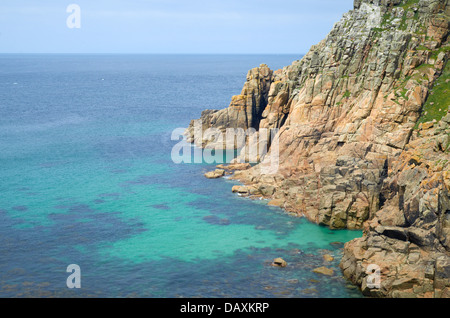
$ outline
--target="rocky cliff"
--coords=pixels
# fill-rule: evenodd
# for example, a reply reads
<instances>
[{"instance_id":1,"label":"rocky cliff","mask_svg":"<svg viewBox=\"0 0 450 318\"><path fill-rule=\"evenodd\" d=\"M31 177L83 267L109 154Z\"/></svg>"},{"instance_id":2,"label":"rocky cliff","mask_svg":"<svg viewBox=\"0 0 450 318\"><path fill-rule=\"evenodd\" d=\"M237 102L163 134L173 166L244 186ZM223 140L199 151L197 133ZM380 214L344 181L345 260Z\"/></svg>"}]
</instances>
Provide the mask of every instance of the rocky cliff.
<instances>
[{"instance_id":1,"label":"rocky cliff","mask_svg":"<svg viewBox=\"0 0 450 318\"><path fill-rule=\"evenodd\" d=\"M450 46L448 42L450 7L448 0L354 0L354 9L344 15L324 40L314 46L303 58L280 70L271 71L265 64L249 71L241 95L234 96L228 108L218 111L204 111L200 119L202 131L212 128L223 131L227 128L277 129L279 168L276 174L266 174L260 168L269 156L255 158L262 162L248 170L236 172L234 177L242 181L241 192L274 199L287 210L331 228L365 229L363 237L347 243L341 265L344 275L360 286L366 295L392 297L450 297L450 151L449 64ZM381 268L381 288L367 288L368 264L375 264ZM194 138L194 120L187 131L188 139L203 147L215 144L211 138ZM256 132L245 140L251 144L259 136Z\"/></svg>"}]
</instances>

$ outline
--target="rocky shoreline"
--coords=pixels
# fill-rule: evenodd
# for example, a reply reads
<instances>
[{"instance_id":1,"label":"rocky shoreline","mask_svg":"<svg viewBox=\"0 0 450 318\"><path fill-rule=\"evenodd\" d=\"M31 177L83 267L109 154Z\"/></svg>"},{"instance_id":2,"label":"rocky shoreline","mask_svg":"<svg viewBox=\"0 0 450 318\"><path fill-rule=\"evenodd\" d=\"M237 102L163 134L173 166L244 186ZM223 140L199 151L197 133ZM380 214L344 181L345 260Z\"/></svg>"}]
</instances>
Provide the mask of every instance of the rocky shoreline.
<instances>
[{"instance_id":1,"label":"rocky shoreline","mask_svg":"<svg viewBox=\"0 0 450 318\"><path fill-rule=\"evenodd\" d=\"M207 177L220 177L234 169L233 177L244 184L233 188L233 192L251 196L260 196L270 199L271 205L279 206L296 215L304 216L315 223L333 228L363 229L363 237L346 243L340 266L345 276L360 288L365 295L376 297L450 297L450 106L449 97L450 67L447 61L450 54L448 39L450 19L450 6L447 0L354 0L354 9L344 15L325 39L313 47L303 58L280 70L272 71L264 64L249 71L241 94L233 97L228 109L203 111L199 120L193 120L186 132L187 140L201 147L219 148L224 145L207 134L209 129L224 132L228 129L254 129L243 139L246 146L258 143L268 131L276 131L278 151L278 171L268 174L261 168L274 150L272 145L267 155L251 152L240 156L229 166L221 166ZM380 285L375 289L369 281L371 264L379 267ZM248 165L248 161L259 163L253 166Z\"/></svg>"}]
</instances>

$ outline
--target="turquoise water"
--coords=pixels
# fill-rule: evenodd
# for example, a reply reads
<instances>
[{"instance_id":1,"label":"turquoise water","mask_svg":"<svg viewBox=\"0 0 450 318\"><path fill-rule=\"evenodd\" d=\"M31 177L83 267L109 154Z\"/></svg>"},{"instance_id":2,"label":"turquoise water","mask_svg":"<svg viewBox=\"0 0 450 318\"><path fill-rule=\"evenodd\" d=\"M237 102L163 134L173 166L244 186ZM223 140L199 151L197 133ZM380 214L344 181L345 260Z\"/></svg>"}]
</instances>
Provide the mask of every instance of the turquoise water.
<instances>
[{"instance_id":1,"label":"turquoise water","mask_svg":"<svg viewBox=\"0 0 450 318\"><path fill-rule=\"evenodd\" d=\"M361 297L360 292L346 283L338 268L343 243L361 235L361 231L334 231L285 214L281 209L267 206L265 201L245 199L230 192L234 181L224 179L208 180L202 175L215 166L208 164L174 164L170 156L172 147L178 142L170 139L174 128L185 127L205 109L217 109L227 107L232 95L239 94L248 69L266 62L273 70L289 64L299 56L207 55L0 55L0 64L0 297L92 297ZM66 285L68 264L79 264L82 275L82 289L68 289ZM336 273L332 276L325 276L311 272L318 266L332 267ZM277 256L289 262L286 268L274 268L269 264ZM336 258L331 264L324 261L323 254L331 254Z\"/></svg>"}]
</instances>

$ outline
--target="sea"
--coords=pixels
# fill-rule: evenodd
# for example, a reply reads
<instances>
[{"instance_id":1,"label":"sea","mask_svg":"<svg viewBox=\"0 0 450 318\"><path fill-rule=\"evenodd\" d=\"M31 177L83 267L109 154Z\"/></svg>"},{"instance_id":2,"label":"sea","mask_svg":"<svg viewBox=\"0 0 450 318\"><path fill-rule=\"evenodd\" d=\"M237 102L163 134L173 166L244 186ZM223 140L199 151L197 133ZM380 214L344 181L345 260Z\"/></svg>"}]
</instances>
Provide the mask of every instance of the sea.
<instances>
[{"instance_id":1,"label":"sea","mask_svg":"<svg viewBox=\"0 0 450 318\"><path fill-rule=\"evenodd\" d=\"M267 201L245 198L231 192L232 186L238 183L229 179L205 179L204 173L215 168L215 163L174 163L171 155L172 149L181 140L174 140L172 132L185 128L206 109L222 109L229 105L232 95L240 94L248 70L263 63L275 70L300 59L302 55L223 55L1 54L0 59L0 297L35 297L176 298L180 297L225 298L362 298L361 292L344 278L339 268L344 243L362 235L361 231L333 230L290 215L279 208L267 206ZM323 266L332 269L333 275L324 275L312 271ZM288 263L283 268L270 265L279 256ZM79 270L71 271L71 264L76 264ZM333 261L325 260L324 255L333 256Z\"/></svg>"}]
</instances>

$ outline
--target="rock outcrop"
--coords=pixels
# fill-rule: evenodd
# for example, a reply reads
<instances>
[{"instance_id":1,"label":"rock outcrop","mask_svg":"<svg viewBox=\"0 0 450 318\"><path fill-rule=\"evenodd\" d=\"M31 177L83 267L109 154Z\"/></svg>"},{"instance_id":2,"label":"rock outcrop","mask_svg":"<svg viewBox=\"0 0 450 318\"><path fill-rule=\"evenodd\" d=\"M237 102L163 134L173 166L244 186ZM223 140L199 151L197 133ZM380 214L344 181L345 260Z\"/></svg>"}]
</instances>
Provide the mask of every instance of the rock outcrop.
<instances>
[{"instance_id":1,"label":"rock outcrop","mask_svg":"<svg viewBox=\"0 0 450 318\"><path fill-rule=\"evenodd\" d=\"M392 168L384 181L381 193L382 200L385 201L381 208L365 225L363 237L347 243L344 248L345 252L341 264L344 274L361 287L364 294L375 296L406 297L450 297L450 198L449 194L450 184L450 155L449 151L450 133L450 113L437 123L430 122L419 127L413 134L410 141L398 158L393 159ZM367 288L367 266L374 263L381 268L380 288Z\"/></svg>"},{"instance_id":2,"label":"rock outcrop","mask_svg":"<svg viewBox=\"0 0 450 318\"><path fill-rule=\"evenodd\" d=\"M244 144L255 143L266 130L277 130L278 171L268 174L261 168L270 158L266 156L254 156L260 163L247 170L235 172L234 177L246 185L238 193L248 192L283 202L284 209L331 228L364 229L364 236L346 244L341 266L345 275L369 295L385 297L419 296L450 297L450 276L449 121L449 67L446 62L450 54L450 46L448 42L450 7L448 0L354 0L354 9L344 15L324 40L314 46L303 58L280 70L273 72L263 65L250 71L241 95L234 97L228 109L202 112L200 129L253 128L256 132L247 135ZM381 288L368 288L366 267L376 263L381 269ZM194 120L187 131L188 139L203 147L219 144L213 137L194 138ZM240 156L235 160L243 162L250 157ZM444 102L434 104L431 97ZM268 153L273 155L275 151L272 146Z\"/></svg>"},{"instance_id":3,"label":"rock outcrop","mask_svg":"<svg viewBox=\"0 0 450 318\"><path fill-rule=\"evenodd\" d=\"M186 133L187 137L187 141L191 142L200 147L207 147L226 148L222 145L222 141L215 140L215 131L225 133L227 129L241 129L246 130L250 128L258 129L262 114L267 105L268 95L273 78L273 72L269 69L267 65L263 64L258 67L254 68L248 72L246 81L240 95L234 95L228 108L220 110L206 110L202 112L200 119L191 121L190 125ZM243 147L239 143L236 147Z\"/></svg>"}]
</instances>

